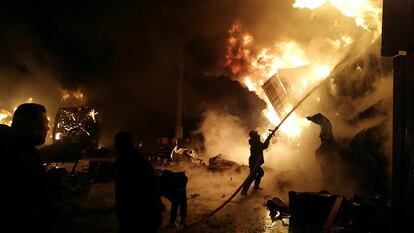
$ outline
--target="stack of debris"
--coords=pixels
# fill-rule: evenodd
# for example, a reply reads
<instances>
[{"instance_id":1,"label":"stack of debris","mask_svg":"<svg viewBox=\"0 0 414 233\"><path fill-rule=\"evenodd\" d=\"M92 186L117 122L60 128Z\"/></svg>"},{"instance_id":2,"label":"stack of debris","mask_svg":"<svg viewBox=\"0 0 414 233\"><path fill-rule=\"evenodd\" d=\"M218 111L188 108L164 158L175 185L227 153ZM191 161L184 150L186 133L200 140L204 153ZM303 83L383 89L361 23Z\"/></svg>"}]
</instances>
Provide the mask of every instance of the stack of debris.
<instances>
[{"instance_id":1,"label":"stack of debris","mask_svg":"<svg viewBox=\"0 0 414 233\"><path fill-rule=\"evenodd\" d=\"M210 171L222 171L232 169L237 171L240 172L241 165L239 163L229 160L223 159L221 154L218 155L213 157L209 159L209 163L208 168Z\"/></svg>"}]
</instances>

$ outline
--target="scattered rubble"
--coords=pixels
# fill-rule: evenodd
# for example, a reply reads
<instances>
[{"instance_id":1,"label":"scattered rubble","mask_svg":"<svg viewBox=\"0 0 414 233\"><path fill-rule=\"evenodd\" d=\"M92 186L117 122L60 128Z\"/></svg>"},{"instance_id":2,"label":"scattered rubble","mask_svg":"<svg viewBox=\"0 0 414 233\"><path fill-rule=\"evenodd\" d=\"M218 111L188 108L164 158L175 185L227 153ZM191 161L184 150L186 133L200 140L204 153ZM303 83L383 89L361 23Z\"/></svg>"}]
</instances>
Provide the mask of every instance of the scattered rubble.
<instances>
[{"instance_id":1,"label":"scattered rubble","mask_svg":"<svg viewBox=\"0 0 414 233\"><path fill-rule=\"evenodd\" d=\"M209 159L209 163L208 168L210 171L222 171L232 169L238 172L240 172L240 168L243 166L238 163L230 160L223 159L221 154L218 155Z\"/></svg>"},{"instance_id":2,"label":"scattered rubble","mask_svg":"<svg viewBox=\"0 0 414 233\"><path fill-rule=\"evenodd\" d=\"M198 158L197 154L195 150L190 148L180 147L177 145L176 145L171 152L171 154L170 156L172 161L177 162L188 162L196 164L201 164L202 162L202 160Z\"/></svg>"},{"instance_id":3,"label":"scattered rubble","mask_svg":"<svg viewBox=\"0 0 414 233\"><path fill-rule=\"evenodd\" d=\"M281 221L284 217L285 218L289 217L289 208L288 204L287 204L277 197L275 197L272 199L267 201L266 204L267 209L270 211L270 216L273 222L274 221L280 219Z\"/></svg>"}]
</instances>

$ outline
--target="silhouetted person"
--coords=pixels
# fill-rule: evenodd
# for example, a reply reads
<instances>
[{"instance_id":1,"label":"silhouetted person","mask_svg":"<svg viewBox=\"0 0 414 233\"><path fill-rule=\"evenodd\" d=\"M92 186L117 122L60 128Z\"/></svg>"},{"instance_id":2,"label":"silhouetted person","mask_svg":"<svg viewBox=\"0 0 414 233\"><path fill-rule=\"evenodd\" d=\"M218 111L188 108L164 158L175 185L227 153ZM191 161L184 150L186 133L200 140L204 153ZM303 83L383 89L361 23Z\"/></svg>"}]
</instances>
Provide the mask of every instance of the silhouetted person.
<instances>
[{"instance_id":1,"label":"silhouetted person","mask_svg":"<svg viewBox=\"0 0 414 233\"><path fill-rule=\"evenodd\" d=\"M249 132L250 140L249 138L250 149L249 166L251 175L243 187L241 194L246 196L252 182L255 181L254 185L253 190L256 191L261 189L259 185L262 177L264 176L264 171L261 166L264 162L263 151L268 148L270 140L274 132L270 134L267 138L263 144L260 140L260 137L257 130L252 130Z\"/></svg>"},{"instance_id":2,"label":"silhouetted person","mask_svg":"<svg viewBox=\"0 0 414 233\"><path fill-rule=\"evenodd\" d=\"M319 125L321 129L319 136L321 141L321 145L316 149L315 154L315 161L319 164L321 172L326 182L331 183L337 181L337 179L341 177L342 172L341 165L342 167L342 162L339 151L338 145L332 131L332 126L330 121L327 117L320 113L314 114L316 115L305 117L310 121L314 123Z\"/></svg>"},{"instance_id":3,"label":"silhouetted person","mask_svg":"<svg viewBox=\"0 0 414 233\"><path fill-rule=\"evenodd\" d=\"M0 124L0 148L2 148L7 145L7 142L10 137L10 132L11 128L7 125L3 124Z\"/></svg>"},{"instance_id":4,"label":"silhouetted person","mask_svg":"<svg viewBox=\"0 0 414 233\"><path fill-rule=\"evenodd\" d=\"M169 170L163 170L161 175L159 176L159 180L161 195L168 199L171 203L170 218L170 225L175 226L176 218L178 209L180 209L180 225L185 225L185 220L187 213L187 201L186 190L188 179L184 172L173 172Z\"/></svg>"},{"instance_id":5,"label":"silhouetted person","mask_svg":"<svg viewBox=\"0 0 414 233\"><path fill-rule=\"evenodd\" d=\"M4 164L1 169L2 189L2 193L6 196L3 200L2 209L4 214L2 218L6 223L0 226L8 229L6 232L48 232L52 224L56 222L62 213L55 205L52 197L51 188L48 183L47 174L37 150L36 146L44 144L47 133L49 129L45 106L32 103L27 103L19 106L14 113L12 124L10 130L2 131L10 134L3 140L1 151Z\"/></svg>"},{"instance_id":6,"label":"silhouetted person","mask_svg":"<svg viewBox=\"0 0 414 233\"><path fill-rule=\"evenodd\" d=\"M116 177L115 198L117 215L119 223L119 232L123 233L128 232L136 232L149 233L156 232L162 221L161 204L159 188L156 174L152 166L147 160L143 158L141 154L135 147L132 135L129 132L123 131L116 134L114 139L115 143L115 148L117 153L116 166Z\"/></svg>"}]
</instances>

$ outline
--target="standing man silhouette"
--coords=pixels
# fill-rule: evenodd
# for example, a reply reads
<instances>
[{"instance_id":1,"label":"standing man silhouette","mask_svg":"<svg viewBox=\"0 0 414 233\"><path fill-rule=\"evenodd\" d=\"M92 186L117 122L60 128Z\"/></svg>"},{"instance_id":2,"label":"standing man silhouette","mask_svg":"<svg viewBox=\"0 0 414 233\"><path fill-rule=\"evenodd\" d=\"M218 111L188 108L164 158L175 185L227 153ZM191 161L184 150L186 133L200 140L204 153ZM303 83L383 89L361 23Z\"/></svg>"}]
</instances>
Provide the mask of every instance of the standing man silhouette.
<instances>
[{"instance_id":1,"label":"standing man silhouette","mask_svg":"<svg viewBox=\"0 0 414 233\"><path fill-rule=\"evenodd\" d=\"M31 103L26 103L19 106L14 113L11 127L4 132L8 135L3 135L2 142L0 150L4 164L1 170L2 187L2 192L5 198L2 206L4 214L3 220L5 223L0 226L8 232L49 232L51 226L61 218L63 213L56 205L54 201L47 173L36 147L45 143L46 136L49 129L48 124L48 120L45 107L39 104Z\"/></svg>"}]
</instances>

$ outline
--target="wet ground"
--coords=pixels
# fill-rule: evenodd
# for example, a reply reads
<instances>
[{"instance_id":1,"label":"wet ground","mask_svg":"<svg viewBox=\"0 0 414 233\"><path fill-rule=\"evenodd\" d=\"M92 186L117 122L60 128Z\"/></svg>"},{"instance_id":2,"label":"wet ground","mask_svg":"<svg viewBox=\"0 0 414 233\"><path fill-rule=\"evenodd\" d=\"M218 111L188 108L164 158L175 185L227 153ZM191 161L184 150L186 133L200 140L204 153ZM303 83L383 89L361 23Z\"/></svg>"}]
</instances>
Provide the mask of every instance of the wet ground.
<instances>
[{"instance_id":1,"label":"wet ground","mask_svg":"<svg viewBox=\"0 0 414 233\"><path fill-rule=\"evenodd\" d=\"M183 232L195 232L199 233L208 232L226 233L231 232L244 233L269 233L276 232L281 233L288 232L287 220L277 220L272 222L270 218L269 213L265 206L266 201L271 198L271 194L265 190L259 192L251 193L246 197L238 195L223 209L216 214L205 221L189 229L183 229ZM187 197L188 195L188 210L187 223L190 224L199 220L226 200L237 188L243 180L248 171L244 170L237 172L232 171L224 172L211 172L202 167L191 167L174 166L170 167L158 167L158 169L169 169L175 171L185 171L189 179ZM91 185L90 191L87 196L81 200L79 209L63 223L55 227L57 232L67 233L71 232L84 233L100 232L101 233L113 233L117 232L117 221L115 216L114 193L114 182L96 182ZM162 200L167 209L163 214L163 224L160 229L160 233L176 232L177 228L173 228L167 225L169 216L170 203L164 198Z\"/></svg>"}]
</instances>

